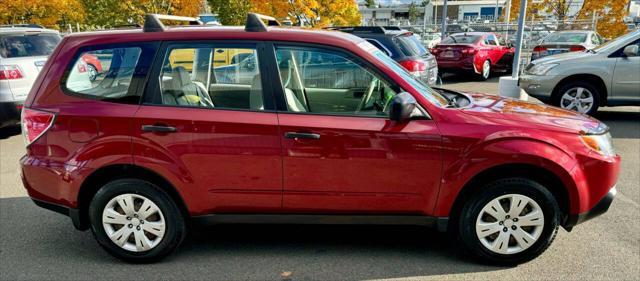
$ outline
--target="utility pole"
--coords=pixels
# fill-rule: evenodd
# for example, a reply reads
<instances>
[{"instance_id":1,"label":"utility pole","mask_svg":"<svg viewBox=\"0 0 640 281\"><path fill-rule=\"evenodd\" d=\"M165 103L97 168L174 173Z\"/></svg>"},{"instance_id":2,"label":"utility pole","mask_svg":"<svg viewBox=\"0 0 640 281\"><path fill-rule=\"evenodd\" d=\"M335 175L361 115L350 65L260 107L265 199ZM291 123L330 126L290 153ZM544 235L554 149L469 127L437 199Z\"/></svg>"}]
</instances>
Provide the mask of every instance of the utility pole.
<instances>
[{"instance_id":1,"label":"utility pole","mask_svg":"<svg viewBox=\"0 0 640 281\"><path fill-rule=\"evenodd\" d=\"M504 33L505 42L508 42L508 38L510 27L510 14L511 4L511 0L507 0L506 7L505 18L504 22L506 23L505 35Z\"/></svg>"},{"instance_id":2,"label":"utility pole","mask_svg":"<svg viewBox=\"0 0 640 281\"><path fill-rule=\"evenodd\" d=\"M517 79L519 75L522 45L524 28L526 16L526 12L527 0L521 0L520 7L520 12L518 20L518 30L516 36L516 47L513 61L512 70L512 78Z\"/></svg>"},{"instance_id":3,"label":"utility pole","mask_svg":"<svg viewBox=\"0 0 640 281\"><path fill-rule=\"evenodd\" d=\"M442 17L441 32L441 38L443 41L446 36L446 31L447 7L447 0L444 0Z\"/></svg>"},{"instance_id":4,"label":"utility pole","mask_svg":"<svg viewBox=\"0 0 640 281\"><path fill-rule=\"evenodd\" d=\"M424 6L423 23L423 36L426 31L427 17L427 7L429 6L428 1L427 4L426 2Z\"/></svg>"}]
</instances>

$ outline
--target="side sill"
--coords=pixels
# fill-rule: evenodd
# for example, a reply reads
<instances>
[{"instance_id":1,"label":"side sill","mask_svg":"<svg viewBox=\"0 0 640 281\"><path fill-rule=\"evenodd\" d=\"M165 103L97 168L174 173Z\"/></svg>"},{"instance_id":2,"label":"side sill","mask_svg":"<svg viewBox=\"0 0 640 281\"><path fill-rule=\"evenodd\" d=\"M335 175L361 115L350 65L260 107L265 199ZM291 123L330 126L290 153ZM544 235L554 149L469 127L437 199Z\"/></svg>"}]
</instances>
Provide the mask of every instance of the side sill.
<instances>
[{"instance_id":1,"label":"side sill","mask_svg":"<svg viewBox=\"0 0 640 281\"><path fill-rule=\"evenodd\" d=\"M227 224L322 224L345 225L414 225L425 226L435 228L439 231L446 232L448 224L448 217L434 217L414 215L339 215L293 214L210 214L206 215L192 217L192 221L196 224L204 225Z\"/></svg>"}]
</instances>

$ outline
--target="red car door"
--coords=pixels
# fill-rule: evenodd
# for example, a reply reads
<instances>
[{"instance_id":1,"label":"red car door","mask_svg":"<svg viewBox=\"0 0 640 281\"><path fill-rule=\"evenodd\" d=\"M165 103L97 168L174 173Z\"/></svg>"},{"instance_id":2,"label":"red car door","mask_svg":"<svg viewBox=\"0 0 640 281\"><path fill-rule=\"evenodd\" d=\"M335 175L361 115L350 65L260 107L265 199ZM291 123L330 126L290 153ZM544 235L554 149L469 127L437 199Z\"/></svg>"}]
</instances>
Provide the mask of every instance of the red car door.
<instances>
[{"instance_id":1,"label":"red car door","mask_svg":"<svg viewBox=\"0 0 640 281\"><path fill-rule=\"evenodd\" d=\"M346 54L322 49L280 46L276 48L278 70L282 83L282 99L287 111L278 115L282 139L284 183L283 208L287 212L356 213L431 213L437 194L441 172L440 136L435 123L430 120L414 120L405 124L397 124L387 118L388 110L385 106L392 96L400 91L389 82L379 78L371 70L361 66L356 59Z\"/></svg>"},{"instance_id":2,"label":"red car door","mask_svg":"<svg viewBox=\"0 0 640 281\"><path fill-rule=\"evenodd\" d=\"M164 46L160 57L165 59L152 73L151 81L157 81L147 91L145 102L136 113L134 129L138 131L134 141L134 159L137 164L163 173L180 191L194 215L199 214L230 212L268 212L281 209L282 191L281 137L279 133L276 112L267 110L273 105L263 104L263 95L268 87L262 87L261 70L264 66L258 61L256 45L220 45L212 43L191 43L187 45L177 44L168 44ZM253 60L249 63L235 63L227 65L213 64L212 54L222 52L244 53Z\"/></svg>"}]
</instances>

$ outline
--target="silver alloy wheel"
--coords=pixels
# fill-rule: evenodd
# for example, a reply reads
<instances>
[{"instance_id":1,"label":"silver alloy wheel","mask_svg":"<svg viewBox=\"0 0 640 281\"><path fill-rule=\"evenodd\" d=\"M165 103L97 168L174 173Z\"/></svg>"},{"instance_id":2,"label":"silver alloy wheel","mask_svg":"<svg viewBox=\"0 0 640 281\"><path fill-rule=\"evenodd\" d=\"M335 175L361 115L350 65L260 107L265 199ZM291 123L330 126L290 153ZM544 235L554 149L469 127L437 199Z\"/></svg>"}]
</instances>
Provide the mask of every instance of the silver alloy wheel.
<instances>
[{"instance_id":1,"label":"silver alloy wheel","mask_svg":"<svg viewBox=\"0 0 640 281\"><path fill-rule=\"evenodd\" d=\"M483 78L488 79L490 75L490 63L487 59L483 64L482 73Z\"/></svg>"},{"instance_id":2,"label":"silver alloy wheel","mask_svg":"<svg viewBox=\"0 0 640 281\"><path fill-rule=\"evenodd\" d=\"M98 73L96 68L92 65L91 64L87 65L89 76L90 81L95 81L97 77Z\"/></svg>"},{"instance_id":3,"label":"silver alloy wheel","mask_svg":"<svg viewBox=\"0 0 640 281\"><path fill-rule=\"evenodd\" d=\"M539 238L542 233L544 225L544 215L539 205L532 199L526 196L518 194L507 194L494 199L485 205L480 212L476 221L476 233L478 238L483 246L494 253L503 254L513 254L521 252L533 245Z\"/></svg>"},{"instance_id":4,"label":"silver alloy wheel","mask_svg":"<svg viewBox=\"0 0 640 281\"><path fill-rule=\"evenodd\" d=\"M128 193L116 196L107 203L103 211L102 220L104 229L108 237L117 245L126 250L134 252L144 252L152 249L160 243L165 233L166 225L164 217L158 206L151 200L141 195Z\"/></svg>"},{"instance_id":5,"label":"silver alloy wheel","mask_svg":"<svg viewBox=\"0 0 640 281\"><path fill-rule=\"evenodd\" d=\"M574 87L564 92L561 98L560 105L562 108L577 111L581 113L586 113L590 111L593 106L594 102L594 97L592 92L587 89L583 87Z\"/></svg>"}]
</instances>

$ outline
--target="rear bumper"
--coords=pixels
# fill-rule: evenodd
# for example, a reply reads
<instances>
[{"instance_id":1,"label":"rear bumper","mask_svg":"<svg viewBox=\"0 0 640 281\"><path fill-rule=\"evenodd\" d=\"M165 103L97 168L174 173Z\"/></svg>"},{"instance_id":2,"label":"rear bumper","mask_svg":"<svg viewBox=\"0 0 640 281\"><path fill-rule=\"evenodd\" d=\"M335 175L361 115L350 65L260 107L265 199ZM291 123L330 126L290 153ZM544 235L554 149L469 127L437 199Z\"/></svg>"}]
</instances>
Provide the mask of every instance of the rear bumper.
<instances>
[{"instance_id":1,"label":"rear bumper","mask_svg":"<svg viewBox=\"0 0 640 281\"><path fill-rule=\"evenodd\" d=\"M69 208L61 205L32 198L32 201L39 207L53 211L70 217L75 228L79 230L86 230L89 228L88 221L81 219L80 212L78 209L73 208Z\"/></svg>"},{"instance_id":2,"label":"rear bumper","mask_svg":"<svg viewBox=\"0 0 640 281\"><path fill-rule=\"evenodd\" d=\"M614 185L604 197L589 210L583 213L574 215L570 215L565 222L564 227L569 230L573 227L579 224L601 215L605 213L609 208L612 203L614 198L617 193L616 187Z\"/></svg>"}]
</instances>

